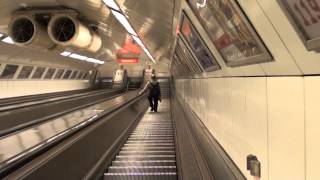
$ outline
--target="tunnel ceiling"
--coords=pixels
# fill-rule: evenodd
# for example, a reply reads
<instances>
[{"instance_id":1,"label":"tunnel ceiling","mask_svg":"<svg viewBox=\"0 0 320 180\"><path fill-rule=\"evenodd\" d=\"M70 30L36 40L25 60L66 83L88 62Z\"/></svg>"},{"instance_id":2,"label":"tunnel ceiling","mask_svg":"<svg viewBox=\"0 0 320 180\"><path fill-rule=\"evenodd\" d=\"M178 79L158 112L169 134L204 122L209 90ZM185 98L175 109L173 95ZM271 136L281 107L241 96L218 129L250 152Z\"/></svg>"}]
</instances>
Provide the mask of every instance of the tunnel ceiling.
<instances>
[{"instance_id":1,"label":"tunnel ceiling","mask_svg":"<svg viewBox=\"0 0 320 180\"><path fill-rule=\"evenodd\" d=\"M120 49L129 38L131 38L122 26L113 16L101 0L0 0L0 32L4 33L8 33L8 25L11 19L13 12L20 9L39 8L53 7L58 9L67 8L75 9L77 11L93 24L89 26L96 26L103 43L102 48L97 53L89 54L86 52L78 52L86 55L90 55L105 61L113 61L117 58L115 52ZM170 44L172 41L172 24L174 8L174 1L159 1L143 0L118 0L117 2L123 11L128 17L129 21L153 56L158 61L169 58ZM147 58L144 54L139 58ZM68 49L77 51L76 50L71 48Z\"/></svg>"}]
</instances>

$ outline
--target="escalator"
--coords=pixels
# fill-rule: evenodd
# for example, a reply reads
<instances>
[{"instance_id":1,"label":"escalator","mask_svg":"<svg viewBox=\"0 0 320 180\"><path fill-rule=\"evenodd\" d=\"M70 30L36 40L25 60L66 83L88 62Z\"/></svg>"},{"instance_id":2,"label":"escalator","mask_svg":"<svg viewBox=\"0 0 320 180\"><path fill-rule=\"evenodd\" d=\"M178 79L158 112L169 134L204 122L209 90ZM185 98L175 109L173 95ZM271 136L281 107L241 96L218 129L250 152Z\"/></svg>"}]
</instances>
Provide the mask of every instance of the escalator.
<instances>
[{"instance_id":1,"label":"escalator","mask_svg":"<svg viewBox=\"0 0 320 180\"><path fill-rule=\"evenodd\" d=\"M163 179L170 180L177 179L177 175L174 143L173 124L169 112L169 100L166 100L160 104L159 113L146 113L137 126L113 161L104 175L104 180L115 180L130 179L134 180L143 179L148 179L157 180Z\"/></svg>"}]
</instances>

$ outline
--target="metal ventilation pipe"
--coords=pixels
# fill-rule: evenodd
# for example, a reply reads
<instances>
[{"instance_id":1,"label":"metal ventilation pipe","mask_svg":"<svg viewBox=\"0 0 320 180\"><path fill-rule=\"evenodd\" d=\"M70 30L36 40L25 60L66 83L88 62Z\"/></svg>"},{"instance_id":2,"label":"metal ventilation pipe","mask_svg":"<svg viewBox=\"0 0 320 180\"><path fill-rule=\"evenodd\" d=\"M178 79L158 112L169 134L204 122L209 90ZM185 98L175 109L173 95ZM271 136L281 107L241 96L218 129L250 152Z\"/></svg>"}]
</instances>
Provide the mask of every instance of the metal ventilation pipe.
<instances>
[{"instance_id":1,"label":"metal ventilation pipe","mask_svg":"<svg viewBox=\"0 0 320 180\"><path fill-rule=\"evenodd\" d=\"M55 15L50 21L48 27L48 34L52 41L59 45L66 46L72 46L86 50L91 52L95 52L99 50L102 44L101 37L99 36L88 28L77 19L73 16L64 14L59 14L61 15Z\"/></svg>"},{"instance_id":2,"label":"metal ventilation pipe","mask_svg":"<svg viewBox=\"0 0 320 180\"><path fill-rule=\"evenodd\" d=\"M49 48L53 46L54 45L52 41L50 39L46 30L46 27L43 26L36 21L30 16L24 15L17 15L12 18L12 19L9 25L9 35L15 44L22 46L29 46Z\"/></svg>"}]
</instances>

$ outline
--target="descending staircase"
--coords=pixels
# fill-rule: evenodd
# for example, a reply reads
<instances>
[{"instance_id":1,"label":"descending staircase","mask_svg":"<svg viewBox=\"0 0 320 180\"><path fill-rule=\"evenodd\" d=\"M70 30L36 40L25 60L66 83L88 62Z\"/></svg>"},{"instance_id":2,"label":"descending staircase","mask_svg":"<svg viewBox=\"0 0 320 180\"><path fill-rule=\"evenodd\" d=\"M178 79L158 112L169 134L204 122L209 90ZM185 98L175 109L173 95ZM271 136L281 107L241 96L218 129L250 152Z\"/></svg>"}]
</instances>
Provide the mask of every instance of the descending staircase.
<instances>
[{"instance_id":1,"label":"descending staircase","mask_svg":"<svg viewBox=\"0 0 320 180\"><path fill-rule=\"evenodd\" d=\"M155 118L156 114L148 115L147 113L138 125L118 154L112 164L104 175L104 180L177 180L174 140L173 133L173 125L170 117L166 118Z\"/></svg>"},{"instance_id":2,"label":"descending staircase","mask_svg":"<svg viewBox=\"0 0 320 180\"><path fill-rule=\"evenodd\" d=\"M158 81L160 86L162 98L168 98L170 95L170 79L167 77L161 77L157 79L159 80Z\"/></svg>"},{"instance_id":3,"label":"descending staircase","mask_svg":"<svg viewBox=\"0 0 320 180\"><path fill-rule=\"evenodd\" d=\"M128 77L128 90L135 90L141 88L143 82L143 78L139 77Z\"/></svg>"}]
</instances>

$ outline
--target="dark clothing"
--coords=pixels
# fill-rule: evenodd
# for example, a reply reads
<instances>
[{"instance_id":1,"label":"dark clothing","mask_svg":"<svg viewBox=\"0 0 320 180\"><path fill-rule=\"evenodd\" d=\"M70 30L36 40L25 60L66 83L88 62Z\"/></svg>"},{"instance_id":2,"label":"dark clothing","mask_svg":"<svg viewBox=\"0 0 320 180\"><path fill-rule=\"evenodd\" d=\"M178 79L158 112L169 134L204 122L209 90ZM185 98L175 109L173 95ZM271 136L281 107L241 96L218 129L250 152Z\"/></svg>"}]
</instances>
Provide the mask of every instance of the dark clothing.
<instances>
[{"instance_id":1,"label":"dark clothing","mask_svg":"<svg viewBox=\"0 0 320 180\"><path fill-rule=\"evenodd\" d=\"M149 81L148 87L149 91L149 96L156 97L161 97L161 95L160 86L158 81Z\"/></svg>"},{"instance_id":2,"label":"dark clothing","mask_svg":"<svg viewBox=\"0 0 320 180\"><path fill-rule=\"evenodd\" d=\"M149 91L149 95L148 98L151 109L151 111L153 111L157 112L158 104L158 100L162 99L161 98L161 94L159 82L155 80L151 81L149 81L148 87Z\"/></svg>"},{"instance_id":3,"label":"dark clothing","mask_svg":"<svg viewBox=\"0 0 320 180\"><path fill-rule=\"evenodd\" d=\"M152 96L148 96L149 103L151 108L151 111L153 111L157 112L158 104L158 102L159 98L157 97Z\"/></svg>"}]
</instances>

